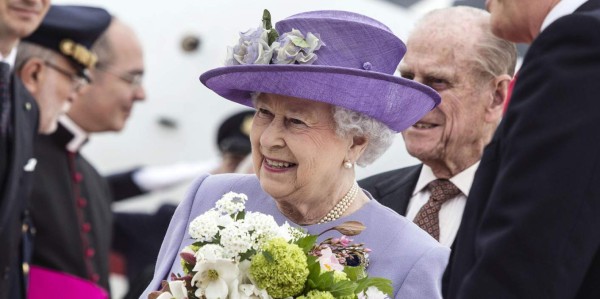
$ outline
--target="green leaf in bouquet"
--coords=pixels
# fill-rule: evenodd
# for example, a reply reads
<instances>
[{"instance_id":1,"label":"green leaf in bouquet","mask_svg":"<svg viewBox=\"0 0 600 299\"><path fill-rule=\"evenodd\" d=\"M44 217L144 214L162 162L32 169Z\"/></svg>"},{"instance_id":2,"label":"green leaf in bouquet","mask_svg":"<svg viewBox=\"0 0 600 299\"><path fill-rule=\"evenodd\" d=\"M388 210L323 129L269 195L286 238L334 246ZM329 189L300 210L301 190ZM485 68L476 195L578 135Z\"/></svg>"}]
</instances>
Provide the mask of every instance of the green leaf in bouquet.
<instances>
[{"instance_id":1,"label":"green leaf in bouquet","mask_svg":"<svg viewBox=\"0 0 600 299\"><path fill-rule=\"evenodd\" d=\"M313 248L317 240L318 236L314 235L307 235L307 236L300 238L297 242L296 240L296 245L297 245L306 253L310 252Z\"/></svg>"},{"instance_id":2,"label":"green leaf in bouquet","mask_svg":"<svg viewBox=\"0 0 600 299\"><path fill-rule=\"evenodd\" d=\"M335 283L331 286L330 290L329 290L335 298L339 298L345 296L352 296L355 294L355 290L358 284L354 282L349 280L344 280Z\"/></svg>"},{"instance_id":3,"label":"green leaf in bouquet","mask_svg":"<svg viewBox=\"0 0 600 299\"><path fill-rule=\"evenodd\" d=\"M374 286L384 293L391 297L393 292L392 282L388 279L382 278L377 277L373 278L366 277L358 281L358 285L355 291L356 295L357 294L365 290L369 287Z\"/></svg>"},{"instance_id":4,"label":"green leaf in bouquet","mask_svg":"<svg viewBox=\"0 0 600 299\"><path fill-rule=\"evenodd\" d=\"M275 259L274 259L272 254L268 251L262 251L262 254L265 258L267 262L271 263L275 262Z\"/></svg>"},{"instance_id":5,"label":"green leaf in bouquet","mask_svg":"<svg viewBox=\"0 0 600 299\"><path fill-rule=\"evenodd\" d=\"M366 277L367 275L364 266L345 266L343 271L345 272L349 279L353 281L357 281Z\"/></svg>"},{"instance_id":6,"label":"green leaf in bouquet","mask_svg":"<svg viewBox=\"0 0 600 299\"><path fill-rule=\"evenodd\" d=\"M242 212L238 212L235 216L234 220L236 221L241 220L245 218L245 213L246 215L245 211L240 211Z\"/></svg>"},{"instance_id":7,"label":"green leaf in bouquet","mask_svg":"<svg viewBox=\"0 0 600 299\"><path fill-rule=\"evenodd\" d=\"M249 260L256 254L256 250L252 249L250 249L244 253L240 254L240 261Z\"/></svg>"},{"instance_id":8,"label":"green leaf in bouquet","mask_svg":"<svg viewBox=\"0 0 600 299\"><path fill-rule=\"evenodd\" d=\"M182 259L181 260L181 264L183 271L185 274L189 274L192 273L194 267L195 266L187 263Z\"/></svg>"},{"instance_id":9,"label":"green leaf in bouquet","mask_svg":"<svg viewBox=\"0 0 600 299\"><path fill-rule=\"evenodd\" d=\"M334 278L333 271L327 271L319 276L316 281L316 289L323 291L329 291L334 283Z\"/></svg>"},{"instance_id":10,"label":"green leaf in bouquet","mask_svg":"<svg viewBox=\"0 0 600 299\"><path fill-rule=\"evenodd\" d=\"M308 256L307 257L307 267L309 271L309 275L308 275L307 279L311 279L315 282L321 274L321 270L320 265L315 256L310 255Z\"/></svg>"}]
</instances>

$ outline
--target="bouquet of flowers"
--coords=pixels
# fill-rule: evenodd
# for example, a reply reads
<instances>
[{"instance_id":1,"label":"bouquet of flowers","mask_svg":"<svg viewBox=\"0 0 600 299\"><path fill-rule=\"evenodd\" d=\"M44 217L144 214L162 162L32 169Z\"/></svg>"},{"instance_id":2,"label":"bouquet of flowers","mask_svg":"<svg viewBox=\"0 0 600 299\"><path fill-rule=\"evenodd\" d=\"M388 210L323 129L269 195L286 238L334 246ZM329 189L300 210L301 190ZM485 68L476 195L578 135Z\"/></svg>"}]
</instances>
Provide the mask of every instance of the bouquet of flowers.
<instances>
[{"instance_id":1,"label":"bouquet of flowers","mask_svg":"<svg viewBox=\"0 0 600 299\"><path fill-rule=\"evenodd\" d=\"M392 294L391 282L387 279L368 277L366 273L370 250L362 244L353 244L349 237L359 234L365 227L359 222L350 221L325 231L335 230L343 234L338 238L329 238L317 244L317 236L307 234L300 229L290 226L287 222L279 227L272 216L245 210L246 195L230 192L217 201L214 208L197 217L190 223L189 232L195 242L184 248L180 254L183 274L171 274L171 281L162 283L163 289L149 295L149 299L197 299L296 298L309 299L332 298L386 298Z\"/></svg>"}]
</instances>

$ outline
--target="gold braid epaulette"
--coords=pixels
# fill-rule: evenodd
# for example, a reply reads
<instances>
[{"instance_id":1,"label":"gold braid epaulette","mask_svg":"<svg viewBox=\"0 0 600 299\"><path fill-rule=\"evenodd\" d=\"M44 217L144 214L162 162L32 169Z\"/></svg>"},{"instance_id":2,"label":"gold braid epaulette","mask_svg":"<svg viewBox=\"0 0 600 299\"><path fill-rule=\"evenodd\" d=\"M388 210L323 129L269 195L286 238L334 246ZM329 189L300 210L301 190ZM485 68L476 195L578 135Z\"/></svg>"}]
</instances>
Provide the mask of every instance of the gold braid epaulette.
<instances>
[{"instance_id":1,"label":"gold braid epaulette","mask_svg":"<svg viewBox=\"0 0 600 299\"><path fill-rule=\"evenodd\" d=\"M97 56L82 45L75 42L69 39L65 39L60 42L59 48L62 54L66 56L72 57L73 59L83 65L87 68L93 68L97 61Z\"/></svg>"}]
</instances>

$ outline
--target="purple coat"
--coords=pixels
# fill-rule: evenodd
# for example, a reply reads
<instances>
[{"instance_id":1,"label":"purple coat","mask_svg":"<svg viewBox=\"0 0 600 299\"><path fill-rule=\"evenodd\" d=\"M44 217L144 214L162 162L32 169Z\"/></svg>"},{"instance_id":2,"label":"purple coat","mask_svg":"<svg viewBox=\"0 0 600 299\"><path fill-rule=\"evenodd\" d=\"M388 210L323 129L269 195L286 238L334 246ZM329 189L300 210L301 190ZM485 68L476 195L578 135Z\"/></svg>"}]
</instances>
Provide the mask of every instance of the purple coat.
<instances>
[{"instance_id":1,"label":"purple coat","mask_svg":"<svg viewBox=\"0 0 600 299\"><path fill-rule=\"evenodd\" d=\"M373 199L360 209L352 214L329 223L304 226L303 228L312 234L318 234L326 229L350 220L361 221L367 227L360 235L352 237L356 243L363 242L371 251L368 272L370 276L385 277L392 281L395 298L423 298L430 299L441 298L441 279L447 263L450 251L447 247L441 245L413 223ZM224 175L204 175L194 182L185 199L176 210L162 245L158 258L153 279L141 298L146 299L149 292L159 289L161 283L171 272L182 273L178 255L182 248L193 242L188 233L188 225L196 217L214 206L215 202L224 194L230 191L247 194L246 210L271 214L280 225L284 222L294 223L278 211L275 200L261 189L259 181L255 175L224 174ZM320 237L322 239L340 235L333 230Z\"/></svg>"}]
</instances>

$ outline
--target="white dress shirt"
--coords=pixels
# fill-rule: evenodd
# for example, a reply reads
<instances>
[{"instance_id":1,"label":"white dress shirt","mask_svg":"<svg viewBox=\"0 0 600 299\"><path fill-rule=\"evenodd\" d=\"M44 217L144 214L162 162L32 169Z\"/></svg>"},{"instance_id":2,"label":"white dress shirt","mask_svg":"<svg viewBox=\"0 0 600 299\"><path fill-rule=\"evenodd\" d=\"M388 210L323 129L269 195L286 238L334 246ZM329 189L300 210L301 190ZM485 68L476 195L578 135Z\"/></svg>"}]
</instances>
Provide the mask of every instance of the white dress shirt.
<instances>
[{"instance_id":1,"label":"white dress shirt","mask_svg":"<svg viewBox=\"0 0 600 299\"><path fill-rule=\"evenodd\" d=\"M561 17L571 14L588 0L561 0L548 14L544 20L541 27L540 32L541 32L551 24L555 21Z\"/></svg>"},{"instance_id":2,"label":"white dress shirt","mask_svg":"<svg viewBox=\"0 0 600 299\"><path fill-rule=\"evenodd\" d=\"M17 48L16 46L12 48L12 49L8 56L4 57L0 52L0 61L7 63L10 65L11 69L13 68L15 63L17 52Z\"/></svg>"},{"instance_id":3,"label":"white dress shirt","mask_svg":"<svg viewBox=\"0 0 600 299\"><path fill-rule=\"evenodd\" d=\"M441 244L450 247L453 243L460 225L468 194L474 179L475 173L479 165L479 160L478 162L451 178L450 180L462 193L450 199L443 203L439 213L440 236L439 240ZM433 173L431 168L426 165L423 165L420 175L407 208L406 218L413 220L423 205L429 200L431 193L426 187L431 182L437 179Z\"/></svg>"}]
</instances>

